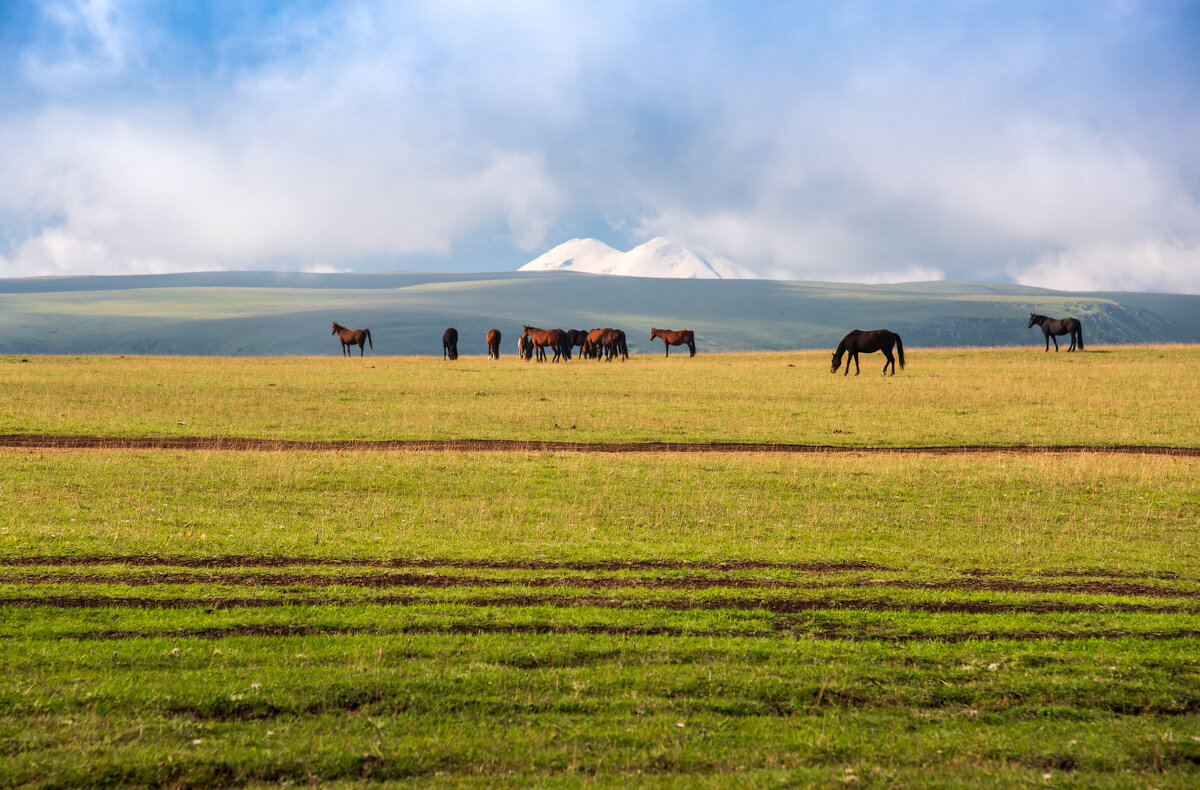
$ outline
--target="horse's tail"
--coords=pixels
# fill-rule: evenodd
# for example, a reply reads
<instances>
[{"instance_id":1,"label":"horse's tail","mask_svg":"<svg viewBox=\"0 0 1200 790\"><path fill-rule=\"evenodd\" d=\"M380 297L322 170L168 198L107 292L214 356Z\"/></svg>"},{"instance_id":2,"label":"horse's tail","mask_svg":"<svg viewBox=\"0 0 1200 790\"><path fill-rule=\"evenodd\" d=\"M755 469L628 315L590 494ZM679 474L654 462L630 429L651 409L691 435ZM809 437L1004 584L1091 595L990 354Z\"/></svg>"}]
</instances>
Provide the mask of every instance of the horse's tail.
<instances>
[{"instance_id":1,"label":"horse's tail","mask_svg":"<svg viewBox=\"0 0 1200 790\"><path fill-rule=\"evenodd\" d=\"M901 338L898 334L895 334L896 343L899 363L902 370L905 366L905 358L903 346Z\"/></svg>"},{"instance_id":2,"label":"horse's tail","mask_svg":"<svg viewBox=\"0 0 1200 790\"><path fill-rule=\"evenodd\" d=\"M1082 322L1077 322L1077 347L1080 351L1084 350L1084 345L1082 335Z\"/></svg>"},{"instance_id":3,"label":"horse's tail","mask_svg":"<svg viewBox=\"0 0 1200 790\"><path fill-rule=\"evenodd\" d=\"M369 329L364 329L367 339L371 349L373 350L373 343Z\"/></svg>"}]
</instances>

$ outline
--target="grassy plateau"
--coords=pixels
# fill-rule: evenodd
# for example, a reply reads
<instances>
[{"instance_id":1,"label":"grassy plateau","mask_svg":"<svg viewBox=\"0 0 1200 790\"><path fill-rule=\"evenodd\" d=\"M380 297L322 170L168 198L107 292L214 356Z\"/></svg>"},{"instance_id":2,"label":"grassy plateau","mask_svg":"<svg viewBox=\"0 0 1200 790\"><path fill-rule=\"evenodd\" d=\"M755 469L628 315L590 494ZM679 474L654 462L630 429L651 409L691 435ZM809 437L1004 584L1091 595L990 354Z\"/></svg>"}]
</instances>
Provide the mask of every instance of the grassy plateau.
<instances>
[{"instance_id":1,"label":"grassy plateau","mask_svg":"<svg viewBox=\"0 0 1200 790\"><path fill-rule=\"evenodd\" d=\"M1200 766L1200 484L1200 348L1124 347L1070 355L1036 350L908 350L909 368L884 380L880 355L864 356L862 376L828 375L828 352L636 357L622 364L431 359L0 357L0 677L0 786L69 787L325 786L972 787L1195 787ZM216 437L347 441L324 449L65 449L54 437ZM586 445L554 451L381 450L360 442L397 439L561 440ZM844 446L847 452L685 451L683 445L706 442ZM586 444L673 442L678 452L589 452ZM970 453L911 452L912 447L983 445Z\"/></svg>"}]
</instances>

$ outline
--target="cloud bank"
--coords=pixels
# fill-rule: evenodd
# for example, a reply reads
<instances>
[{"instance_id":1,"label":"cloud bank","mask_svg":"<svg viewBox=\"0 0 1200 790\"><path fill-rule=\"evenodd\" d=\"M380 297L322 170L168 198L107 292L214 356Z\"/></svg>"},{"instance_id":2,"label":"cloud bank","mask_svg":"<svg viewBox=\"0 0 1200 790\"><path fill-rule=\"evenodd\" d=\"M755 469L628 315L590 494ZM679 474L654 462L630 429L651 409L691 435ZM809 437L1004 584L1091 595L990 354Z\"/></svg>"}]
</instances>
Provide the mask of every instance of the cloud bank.
<instances>
[{"instance_id":1,"label":"cloud bank","mask_svg":"<svg viewBox=\"0 0 1200 790\"><path fill-rule=\"evenodd\" d=\"M623 249L658 235L769 277L877 282L944 278L1003 279L1056 288L1200 291L1200 54L1200 13L1194 4L931 4L535 3L221 3L198 10L115 0L57 1L0 12L19 45L1 48L0 132L0 276L241 268L454 268L462 249L476 250L472 268L513 268L570 237L598 236Z\"/></svg>"}]
</instances>

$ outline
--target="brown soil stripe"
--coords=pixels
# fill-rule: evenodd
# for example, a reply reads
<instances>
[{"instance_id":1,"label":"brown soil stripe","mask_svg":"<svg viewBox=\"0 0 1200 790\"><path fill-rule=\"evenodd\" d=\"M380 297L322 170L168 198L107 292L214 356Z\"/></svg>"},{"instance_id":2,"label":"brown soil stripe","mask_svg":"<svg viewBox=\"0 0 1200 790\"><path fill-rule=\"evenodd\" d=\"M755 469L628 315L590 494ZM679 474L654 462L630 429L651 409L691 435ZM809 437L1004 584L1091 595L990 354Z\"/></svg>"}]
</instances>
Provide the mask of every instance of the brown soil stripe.
<instances>
[{"instance_id":1,"label":"brown soil stripe","mask_svg":"<svg viewBox=\"0 0 1200 790\"><path fill-rule=\"evenodd\" d=\"M273 573L163 573L132 576L93 574L0 574L1 584L53 584L150 586L208 584L254 587L304 586L311 587L347 586L369 589L390 588L431 588L435 589L512 587L605 590L643 589L692 591L717 589L828 590L854 588L919 590L962 593L979 592L1004 592L1050 594L1073 594L1200 599L1200 591L1170 589L1152 585L1127 582L1078 582L1040 583L1011 580L970 578L957 581L920 582L899 580L872 580L866 583L826 581L789 581L731 578L716 579L696 576L666 577L561 577L499 578L412 573L392 573L345 575L329 575Z\"/></svg>"},{"instance_id":2,"label":"brown soil stripe","mask_svg":"<svg viewBox=\"0 0 1200 790\"><path fill-rule=\"evenodd\" d=\"M893 571L898 569L867 562L812 562L784 563L764 561L736 560L716 562L700 562L665 560L562 561L493 561L489 560L314 558L277 556L224 555L212 557L140 555L32 555L17 557L0 558L0 567L23 567L36 566L55 567L125 565L141 567L154 566L170 566L188 568L247 568L355 566L406 569L631 571L675 570L720 571L779 570L804 572Z\"/></svg>"},{"instance_id":3,"label":"brown soil stripe","mask_svg":"<svg viewBox=\"0 0 1200 790\"><path fill-rule=\"evenodd\" d=\"M272 637L381 636L422 634L433 635L566 635L663 636L685 638L764 638L782 635L805 639L848 641L929 642L1072 640L1133 640L1156 641L1175 639L1194 639L1200 636L1200 631L1186 630L1157 633L1144 633L1112 630L1088 633L1057 631L993 631L961 632L935 635L914 633L885 634L863 630L795 630L791 627L781 627L774 632L697 630L665 627L631 627L595 625L507 624L449 624L444 626L430 625L415 625L390 628L369 628L278 625L254 625L196 629L181 629L163 632L109 631L60 636L55 639L109 641L143 639L195 639L212 640L241 637Z\"/></svg>"},{"instance_id":4,"label":"brown soil stripe","mask_svg":"<svg viewBox=\"0 0 1200 790\"><path fill-rule=\"evenodd\" d=\"M42 449L288 451L359 450L363 451L558 452L589 453L749 453L816 454L862 453L923 454L1068 453L1113 453L1200 457L1200 447L1175 447L1154 445L983 445L890 447L723 442L676 443L666 442L592 443L536 440L472 439L432 440L350 440L328 441L264 439L229 437L137 437L68 435L0 434L0 447Z\"/></svg>"},{"instance_id":5,"label":"brown soil stripe","mask_svg":"<svg viewBox=\"0 0 1200 790\"><path fill-rule=\"evenodd\" d=\"M715 611L764 611L775 614L789 615L826 611L898 612L978 614L1077 613L1200 614L1200 608L1185 608L1123 603L1099 604L1044 601L1016 603L980 601L895 602L849 597L796 600L772 599L635 600L610 598L545 595L506 595L438 601L412 596L393 595L358 599L291 598L283 599L223 598L156 598L101 596L55 596L0 598L0 607L99 608L182 609L216 610L246 608L385 606L425 606L594 608L622 610Z\"/></svg>"},{"instance_id":6,"label":"brown soil stripe","mask_svg":"<svg viewBox=\"0 0 1200 790\"><path fill-rule=\"evenodd\" d=\"M724 572L775 570L808 573L833 573L863 571L899 573L901 569L864 561L842 562L778 562L753 560L699 561L659 559L580 561L452 559L448 558L384 559L345 557L316 558L273 555L225 555L208 557L168 555L26 555L14 557L0 557L0 567L84 567L118 565L138 567L165 567L219 569L310 567L340 568L345 567L366 567L395 569L529 571L557 570L586 572L655 571L682 570ZM1031 576L1047 578L1102 578L1126 580L1149 580L1198 581L1172 572L1156 571L1137 573L1114 569L1095 568L1079 570L1035 572ZM946 571L970 577L988 578L1009 575L999 570L970 568Z\"/></svg>"}]
</instances>

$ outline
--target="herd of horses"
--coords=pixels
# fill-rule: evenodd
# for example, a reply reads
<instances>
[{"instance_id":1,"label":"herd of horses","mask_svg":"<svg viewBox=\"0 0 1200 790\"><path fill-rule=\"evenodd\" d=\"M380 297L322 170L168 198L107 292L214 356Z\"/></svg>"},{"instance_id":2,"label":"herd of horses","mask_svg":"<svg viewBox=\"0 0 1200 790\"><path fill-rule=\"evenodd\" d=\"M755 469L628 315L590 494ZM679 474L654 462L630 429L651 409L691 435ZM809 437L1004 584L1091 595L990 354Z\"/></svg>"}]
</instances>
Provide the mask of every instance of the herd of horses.
<instances>
[{"instance_id":1,"label":"herd of horses","mask_svg":"<svg viewBox=\"0 0 1200 790\"><path fill-rule=\"evenodd\" d=\"M551 361L570 360L574 349L578 347L578 357L600 360L629 359L625 331L611 328L587 330L544 329L525 325L518 339L518 357L524 360L546 361L548 349L552 354ZM830 373L837 373L845 359L845 376L853 362L857 376L860 372L858 354L882 352L885 358L883 375L895 375L897 357L902 370L906 365L903 344L899 334L885 329L867 331L853 330L844 337L832 355ZM1057 336L1070 335L1069 352L1084 349L1080 320L1074 318L1054 319L1031 312L1027 328L1038 325L1044 333L1047 353L1052 339L1058 352ZM363 357L365 343L373 347L369 328L350 330L334 321L331 333L338 336L345 356L350 356L350 347L357 344ZM686 345L693 358L696 352L694 332L690 330L667 330L651 328L650 340L661 339L668 357L670 346ZM458 330L452 327L446 330L442 339L444 360L458 359ZM485 333L489 359L500 359L501 330L492 329Z\"/></svg>"}]
</instances>

